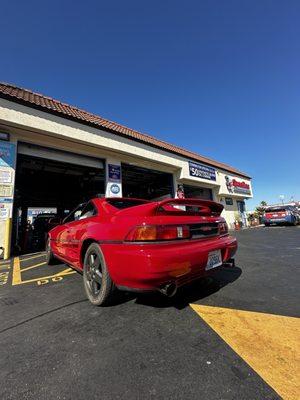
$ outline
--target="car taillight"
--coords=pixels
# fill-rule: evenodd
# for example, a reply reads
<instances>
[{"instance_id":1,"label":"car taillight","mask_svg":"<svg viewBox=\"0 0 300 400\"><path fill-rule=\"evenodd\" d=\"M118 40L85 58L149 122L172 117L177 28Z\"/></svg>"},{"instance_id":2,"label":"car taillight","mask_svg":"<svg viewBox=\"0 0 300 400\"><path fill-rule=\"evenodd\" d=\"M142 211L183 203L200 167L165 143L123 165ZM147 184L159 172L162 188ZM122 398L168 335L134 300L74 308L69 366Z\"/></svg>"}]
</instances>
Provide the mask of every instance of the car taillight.
<instances>
[{"instance_id":1,"label":"car taillight","mask_svg":"<svg viewBox=\"0 0 300 400\"><path fill-rule=\"evenodd\" d=\"M190 238L190 231L188 225L146 225L142 226L138 226L132 229L128 234L125 239L125 241L143 242L146 241L162 241L167 240L186 239Z\"/></svg>"},{"instance_id":2,"label":"car taillight","mask_svg":"<svg viewBox=\"0 0 300 400\"><path fill-rule=\"evenodd\" d=\"M228 233L228 226L226 222L223 222L219 223L219 233L220 235L224 235Z\"/></svg>"}]
</instances>

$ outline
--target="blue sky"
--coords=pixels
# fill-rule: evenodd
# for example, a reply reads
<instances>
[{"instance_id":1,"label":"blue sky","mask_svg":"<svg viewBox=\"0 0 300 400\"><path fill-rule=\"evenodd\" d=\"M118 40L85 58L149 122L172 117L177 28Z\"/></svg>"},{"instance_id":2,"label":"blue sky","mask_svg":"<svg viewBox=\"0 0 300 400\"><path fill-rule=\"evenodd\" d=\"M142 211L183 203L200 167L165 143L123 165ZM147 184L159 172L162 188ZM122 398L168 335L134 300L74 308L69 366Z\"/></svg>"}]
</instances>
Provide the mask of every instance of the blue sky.
<instances>
[{"instance_id":1,"label":"blue sky","mask_svg":"<svg viewBox=\"0 0 300 400\"><path fill-rule=\"evenodd\" d=\"M86 109L107 118L229 164L253 176L254 200L247 201L249 210L262 200L277 202L279 194L300 199L300 9L300 1L210 1L115 1L87 0L83 2L65 1L10 1L2 2L0 32L0 80L23 86Z\"/></svg>"}]
</instances>

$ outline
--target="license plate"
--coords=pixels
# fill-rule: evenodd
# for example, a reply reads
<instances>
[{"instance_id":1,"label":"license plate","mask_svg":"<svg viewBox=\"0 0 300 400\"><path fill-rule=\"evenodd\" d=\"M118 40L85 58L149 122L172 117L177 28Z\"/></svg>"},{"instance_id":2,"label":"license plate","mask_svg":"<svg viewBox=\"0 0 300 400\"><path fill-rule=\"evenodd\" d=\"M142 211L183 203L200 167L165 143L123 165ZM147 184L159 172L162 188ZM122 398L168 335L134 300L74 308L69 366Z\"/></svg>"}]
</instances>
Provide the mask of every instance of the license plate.
<instances>
[{"instance_id":1,"label":"license plate","mask_svg":"<svg viewBox=\"0 0 300 400\"><path fill-rule=\"evenodd\" d=\"M273 217L278 217L278 214L273 214Z\"/></svg>"},{"instance_id":2,"label":"license plate","mask_svg":"<svg viewBox=\"0 0 300 400\"><path fill-rule=\"evenodd\" d=\"M209 270L217 267L221 265L222 265L222 261L221 250L217 250L209 253L208 258L207 264L206 266L206 270Z\"/></svg>"}]
</instances>

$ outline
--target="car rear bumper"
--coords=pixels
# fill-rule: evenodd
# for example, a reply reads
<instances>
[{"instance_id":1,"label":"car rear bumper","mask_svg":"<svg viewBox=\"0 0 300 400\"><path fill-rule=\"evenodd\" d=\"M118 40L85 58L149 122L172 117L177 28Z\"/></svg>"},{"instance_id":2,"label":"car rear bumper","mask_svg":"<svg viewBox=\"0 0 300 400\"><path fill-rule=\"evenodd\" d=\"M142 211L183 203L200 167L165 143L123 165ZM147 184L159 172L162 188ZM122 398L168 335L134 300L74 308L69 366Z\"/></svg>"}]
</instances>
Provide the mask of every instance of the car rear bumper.
<instances>
[{"instance_id":1,"label":"car rear bumper","mask_svg":"<svg viewBox=\"0 0 300 400\"><path fill-rule=\"evenodd\" d=\"M287 217L277 218L264 218L264 223L267 224L283 224L287 223L289 224L294 223L294 219L295 220L293 216L285 216Z\"/></svg>"},{"instance_id":2,"label":"car rear bumper","mask_svg":"<svg viewBox=\"0 0 300 400\"><path fill-rule=\"evenodd\" d=\"M211 239L188 241L151 244L136 244L132 243L112 244L101 243L101 247L112 279L118 287L123 287L134 290L156 290L166 283L174 282L177 286L181 286L192 281L211 274L213 270L207 271L205 269L208 259L208 254L212 251L221 249L222 261L224 263L232 258L237 249L237 243L236 239L230 236L226 236Z\"/></svg>"}]
</instances>

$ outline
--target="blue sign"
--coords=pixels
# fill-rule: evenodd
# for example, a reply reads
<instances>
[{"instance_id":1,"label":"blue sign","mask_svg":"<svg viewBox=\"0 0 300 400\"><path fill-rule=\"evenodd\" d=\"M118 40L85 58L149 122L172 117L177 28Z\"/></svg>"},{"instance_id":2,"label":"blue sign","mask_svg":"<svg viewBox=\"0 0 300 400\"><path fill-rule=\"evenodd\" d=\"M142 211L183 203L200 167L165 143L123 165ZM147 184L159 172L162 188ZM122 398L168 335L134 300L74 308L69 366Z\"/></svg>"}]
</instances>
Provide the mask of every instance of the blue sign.
<instances>
[{"instance_id":1,"label":"blue sign","mask_svg":"<svg viewBox=\"0 0 300 400\"><path fill-rule=\"evenodd\" d=\"M0 166L3 167L8 167L15 168L16 152L16 148L15 144L7 142L0 141Z\"/></svg>"},{"instance_id":2,"label":"blue sign","mask_svg":"<svg viewBox=\"0 0 300 400\"><path fill-rule=\"evenodd\" d=\"M120 165L116 165L108 164L108 177L109 181L111 181L120 182L121 178L121 167Z\"/></svg>"},{"instance_id":3,"label":"blue sign","mask_svg":"<svg viewBox=\"0 0 300 400\"><path fill-rule=\"evenodd\" d=\"M12 203L13 201L13 199L11 198L2 198L1 196L0 201L0 203Z\"/></svg>"},{"instance_id":4,"label":"blue sign","mask_svg":"<svg viewBox=\"0 0 300 400\"><path fill-rule=\"evenodd\" d=\"M205 179L216 181L216 171L214 168L201 164L193 162L189 162L189 170L190 176Z\"/></svg>"}]
</instances>

